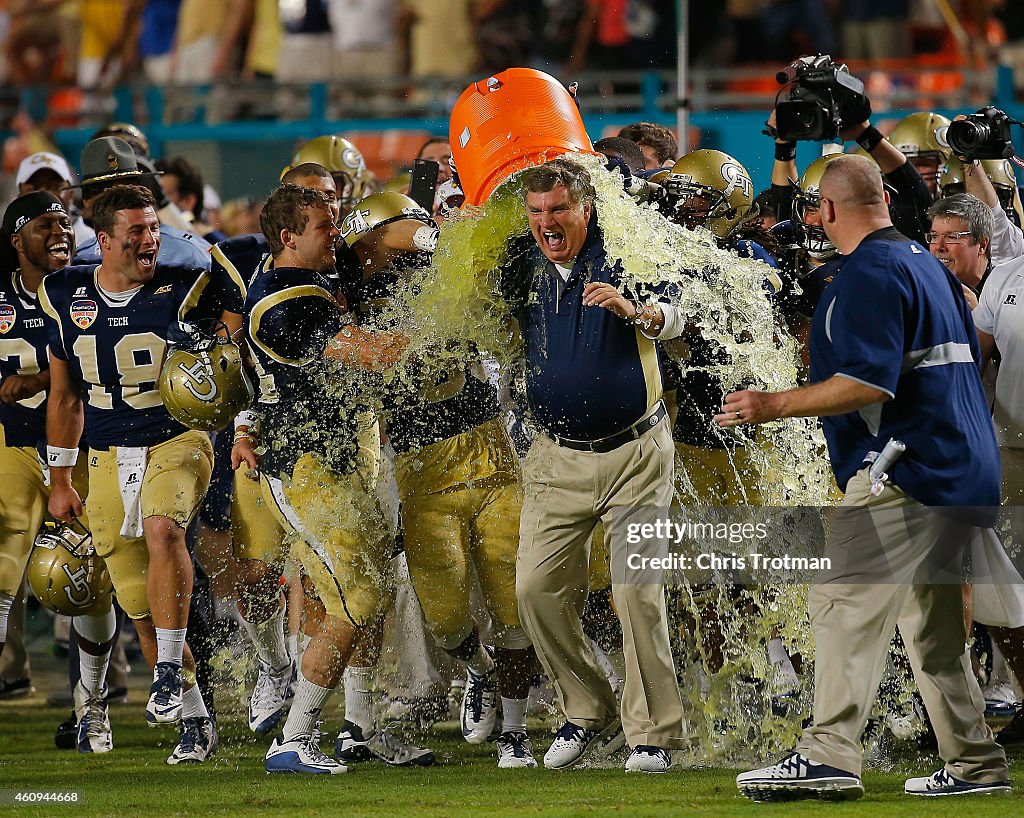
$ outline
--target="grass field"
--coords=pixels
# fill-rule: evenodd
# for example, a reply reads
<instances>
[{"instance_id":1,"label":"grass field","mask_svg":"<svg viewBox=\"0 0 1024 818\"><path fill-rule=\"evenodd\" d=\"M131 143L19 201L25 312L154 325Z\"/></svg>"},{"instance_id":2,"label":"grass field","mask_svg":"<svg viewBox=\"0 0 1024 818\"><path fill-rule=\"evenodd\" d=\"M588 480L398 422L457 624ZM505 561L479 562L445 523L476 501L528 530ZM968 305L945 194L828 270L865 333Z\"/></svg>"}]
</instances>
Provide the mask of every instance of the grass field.
<instances>
[{"instance_id":1,"label":"grass field","mask_svg":"<svg viewBox=\"0 0 1024 818\"><path fill-rule=\"evenodd\" d=\"M349 816L652 816L810 815L826 809L845 816L984 816L1019 814L1024 804L1024 790L1007 797L924 800L901 795L904 773L931 772L934 761L902 759L899 772L867 772L865 798L858 802L832 805L810 802L782 805L759 805L738 796L733 783L734 770L678 769L661 776L626 775L620 768L582 770L558 773L541 770L498 771L490 747L469 747L456 735L454 723L433 732L429 740L439 757L439 765L429 769L389 769L375 764L353 766L347 775L331 777L268 776L261 770L265 741L255 741L236 717L225 718L220 752L204 766L170 767L163 763L173 744L173 732L152 730L144 725L140 702L111 709L116 749L109 755L91 757L53 748L53 728L67 712L24 701L0 707L0 790L81 791L80 803L5 806L1 810L27 816L134 816L147 815L222 816L297 816L327 813ZM1024 789L1024 780L1018 773L1014 783Z\"/></svg>"},{"instance_id":2,"label":"grass field","mask_svg":"<svg viewBox=\"0 0 1024 818\"><path fill-rule=\"evenodd\" d=\"M376 764L352 766L348 774L334 777L267 776L263 771L263 756L269 740L255 738L246 729L242 704L221 697L221 749L206 765L170 768L164 762L177 738L175 731L151 729L144 724L143 705L148 684L140 664L131 676L131 704L111 708L115 748L111 754L93 757L54 748L53 730L69 711L45 705L46 693L61 686L62 665L47 654L40 640L32 654L34 682L38 692L29 698L0 703L0 813L33 816L173 816L277 816L336 815L352 818L375 816L515 816L519 818L575 816L801 816L830 811L842 816L892 818L917 815L983 818L1020 814L1024 806L1023 748L1015 753L1012 765L1017 792L1013 796L933 799L911 798L902 794L904 777L932 772L939 765L935 757L905 755L889 760L886 771L869 770L865 775L866 797L851 803L756 804L737 795L733 769L673 769L668 775L625 775L619 758L614 767L561 772L497 769L492 748L465 745L452 722L435 728L425 740L438 753L439 765L428 769L389 769ZM10 805L13 789L38 792L79 790L82 799L76 804ZM550 733L539 727L533 731L538 758L545 751ZM326 729L341 723L335 700L328 704ZM325 733L324 748L334 735Z\"/></svg>"}]
</instances>

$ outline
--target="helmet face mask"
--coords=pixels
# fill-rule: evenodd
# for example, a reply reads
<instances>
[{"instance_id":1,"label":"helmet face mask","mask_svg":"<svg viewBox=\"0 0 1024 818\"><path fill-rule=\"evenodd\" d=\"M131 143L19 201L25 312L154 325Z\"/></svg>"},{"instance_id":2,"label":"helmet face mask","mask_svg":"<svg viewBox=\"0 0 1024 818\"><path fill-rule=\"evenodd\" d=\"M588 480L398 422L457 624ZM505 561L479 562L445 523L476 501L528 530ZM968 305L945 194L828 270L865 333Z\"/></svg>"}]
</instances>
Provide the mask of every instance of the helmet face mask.
<instances>
[{"instance_id":1,"label":"helmet face mask","mask_svg":"<svg viewBox=\"0 0 1024 818\"><path fill-rule=\"evenodd\" d=\"M835 246L829 239L819 219L817 224L809 223L809 215L820 212L820 182L827 164L840 154L830 154L818 158L807 167L800 179L794 186L792 218L799 246L813 259L823 261L833 258L838 252Z\"/></svg>"},{"instance_id":2,"label":"helmet face mask","mask_svg":"<svg viewBox=\"0 0 1024 818\"><path fill-rule=\"evenodd\" d=\"M684 183L672 185L671 192L677 196L675 206L676 222L690 229L708 225L711 220L717 218L728 217L729 203L720 191L697 185Z\"/></svg>"},{"instance_id":3,"label":"helmet face mask","mask_svg":"<svg viewBox=\"0 0 1024 818\"><path fill-rule=\"evenodd\" d=\"M26 571L32 590L43 606L56 613L73 616L104 613L110 608L113 589L105 565L95 552L91 532L76 520L71 524L47 522L36 538Z\"/></svg>"}]
</instances>

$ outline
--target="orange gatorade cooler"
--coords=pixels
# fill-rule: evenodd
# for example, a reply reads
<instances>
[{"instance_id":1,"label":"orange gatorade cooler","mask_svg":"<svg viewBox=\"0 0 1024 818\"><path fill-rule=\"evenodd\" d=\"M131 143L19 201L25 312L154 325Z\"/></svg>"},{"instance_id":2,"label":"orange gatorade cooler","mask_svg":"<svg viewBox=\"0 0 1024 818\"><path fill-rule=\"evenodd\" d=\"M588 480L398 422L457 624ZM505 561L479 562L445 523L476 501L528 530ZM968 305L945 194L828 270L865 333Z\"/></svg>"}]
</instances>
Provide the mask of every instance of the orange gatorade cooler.
<instances>
[{"instance_id":1,"label":"orange gatorade cooler","mask_svg":"<svg viewBox=\"0 0 1024 818\"><path fill-rule=\"evenodd\" d=\"M517 171L546 162L561 154L574 151L594 152L574 99L558 80L544 72L527 68L512 68L471 85L464 91L453 107L450 120L450 138L453 161L469 204L482 205L496 187Z\"/></svg>"}]
</instances>

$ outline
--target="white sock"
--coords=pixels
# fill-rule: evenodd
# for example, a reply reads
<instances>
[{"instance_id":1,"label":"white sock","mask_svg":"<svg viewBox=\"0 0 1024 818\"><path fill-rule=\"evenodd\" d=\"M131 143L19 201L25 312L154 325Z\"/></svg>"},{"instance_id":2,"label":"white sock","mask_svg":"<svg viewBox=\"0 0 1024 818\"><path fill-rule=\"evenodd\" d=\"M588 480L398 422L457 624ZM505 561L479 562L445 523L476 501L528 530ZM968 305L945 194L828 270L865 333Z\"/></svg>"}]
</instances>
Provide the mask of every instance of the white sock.
<instances>
[{"instance_id":1,"label":"white sock","mask_svg":"<svg viewBox=\"0 0 1024 818\"><path fill-rule=\"evenodd\" d=\"M14 601L14 597L5 593L0 593L0 645L6 642L9 614Z\"/></svg>"},{"instance_id":2,"label":"white sock","mask_svg":"<svg viewBox=\"0 0 1024 818\"><path fill-rule=\"evenodd\" d=\"M375 668L371 667L350 667L344 671L344 697L345 719L361 728L365 736L372 732L374 725L372 709L372 697Z\"/></svg>"},{"instance_id":3,"label":"white sock","mask_svg":"<svg viewBox=\"0 0 1024 818\"><path fill-rule=\"evenodd\" d=\"M294 634L287 637L288 651L293 661L298 665L301 659L300 639L298 634Z\"/></svg>"},{"instance_id":4,"label":"white sock","mask_svg":"<svg viewBox=\"0 0 1024 818\"><path fill-rule=\"evenodd\" d=\"M767 653L769 661L774 671L774 677L773 681L779 689L791 689L799 686L799 678L791 659L780 638L773 638L768 642Z\"/></svg>"},{"instance_id":5,"label":"white sock","mask_svg":"<svg viewBox=\"0 0 1024 818\"><path fill-rule=\"evenodd\" d=\"M110 650L105 651L102 655L97 656L87 653L84 649L79 649L81 682L84 688L92 694L97 695L101 692L106 676L110 655Z\"/></svg>"},{"instance_id":6,"label":"white sock","mask_svg":"<svg viewBox=\"0 0 1024 818\"><path fill-rule=\"evenodd\" d=\"M198 684L194 684L193 686L182 691L182 708L181 715L182 719L204 717L209 718L209 714L202 696L200 688Z\"/></svg>"},{"instance_id":7,"label":"white sock","mask_svg":"<svg viewBox=\"0 0 1024 818\"><path fill-rule=\"evenodd\" d=\"M155 628L157 643L157 663L168 662L181 666L186 634L186 628L174 629Z\"/></svg>"},{"instance_id":8,"label":"white sock","mask_svg":"<svg viewBox=\"0 0 1024 818\"><path fill-rule=\"evenodd\" d=\"M243 617L242 625L256 649L261 660L275 669L279 669L288 665L291 661L284 634L285 607L279 603L278 610L265 621L260 623L251 623Z\"/></svg>"},{"instance_id":9,"label":"white sock","mask_svg":"<svg viewBox=\"0 0 1024 818\"><path fill-rule=\"evenodd\" d=\"M283 741L289 741L301 736L306 736L310 735L318 720L323 707L333 689L313 684L303 676L300 669L295 687L295 694L283 730Z\"/></svg>"},{"instance_id":10,"label":"white sock","mask_svg":"<svg viewBox=\"0 0 1024 818\"><path fill-rule=\"evenodd\" d=\"M476 675L481 676L488 674L495 669L495 664L493 659L481 643L476 654L471 660L466 662L468 668Z\"/></svg>"},{"instance_id":11,"label":"white sock","mask_svg":"<svg viewBox=\"0 0 1024 818\"><path fill-rule=\"evenodd\" d=\"M501 700L503 712L502 723L502 732L519 731L525 732L526 728L526 717L527 713L528 699L515 699L507 698L503 696Z\"/></svg>"}]
</instances>

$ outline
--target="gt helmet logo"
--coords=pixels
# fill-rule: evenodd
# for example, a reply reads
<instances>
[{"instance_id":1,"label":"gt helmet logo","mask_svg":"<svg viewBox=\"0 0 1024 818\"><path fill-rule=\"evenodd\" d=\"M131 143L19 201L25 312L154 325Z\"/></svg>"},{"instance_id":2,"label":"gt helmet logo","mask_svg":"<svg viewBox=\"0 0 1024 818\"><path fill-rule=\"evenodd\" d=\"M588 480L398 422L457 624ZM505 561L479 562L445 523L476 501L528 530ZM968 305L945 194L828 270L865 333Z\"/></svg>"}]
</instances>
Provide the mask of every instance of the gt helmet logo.
<instances>
[{"instance_id":1,"label":"gt helmet logo","mask_svg":"<svg viewBox=\"0 0 1024 818\"><path fill-rule=\"evenodd\" d=\"M218 397L219 391L217 383L213 376L211 365L208 358L202 358L197 360L190 366L186 366L184 362L178 363L178 369L186 375L183 385L196 399L206 402L211 402Z\"/></svg>"},{"instance_id":2,"label":"gt helmet logo","mask_svg":"<svg viewBox=\"0 0 1024 818\"><path fill-rule=\"evenodd\" d=\"M721 175L728 185L727 189L723 193L726 198L736 189L741 189L745 197L752 195L752 181L741 166L732 162L725 162L721 168Z\"/></svg>"},{"instance_id":3,"label":"gt helmet logo","mask_svg":"<svg viewBox=\"0 0 1024 818\"><path fill-rule=\"evenodd\" d=\"M343 221L341 238L344 239L353 234L359 235L368 232L370 228L366 218L370 216L370 211L367 209L363 210L355 209Z\"/></svg>"},{"instance_id":4,"label":"gt helmet logo","mask_svg":"<svg viewBox=\"0 0 1024 818\"><path fill-rule=\"evenodd\" d=\"M85 563L72 570L69 565L63 564L62 569L70 583L63 586L63 590L69 602L74 606L80 608L92 603L93 594L88 582L89 569Z\"/></svg>"}]
</instances>

